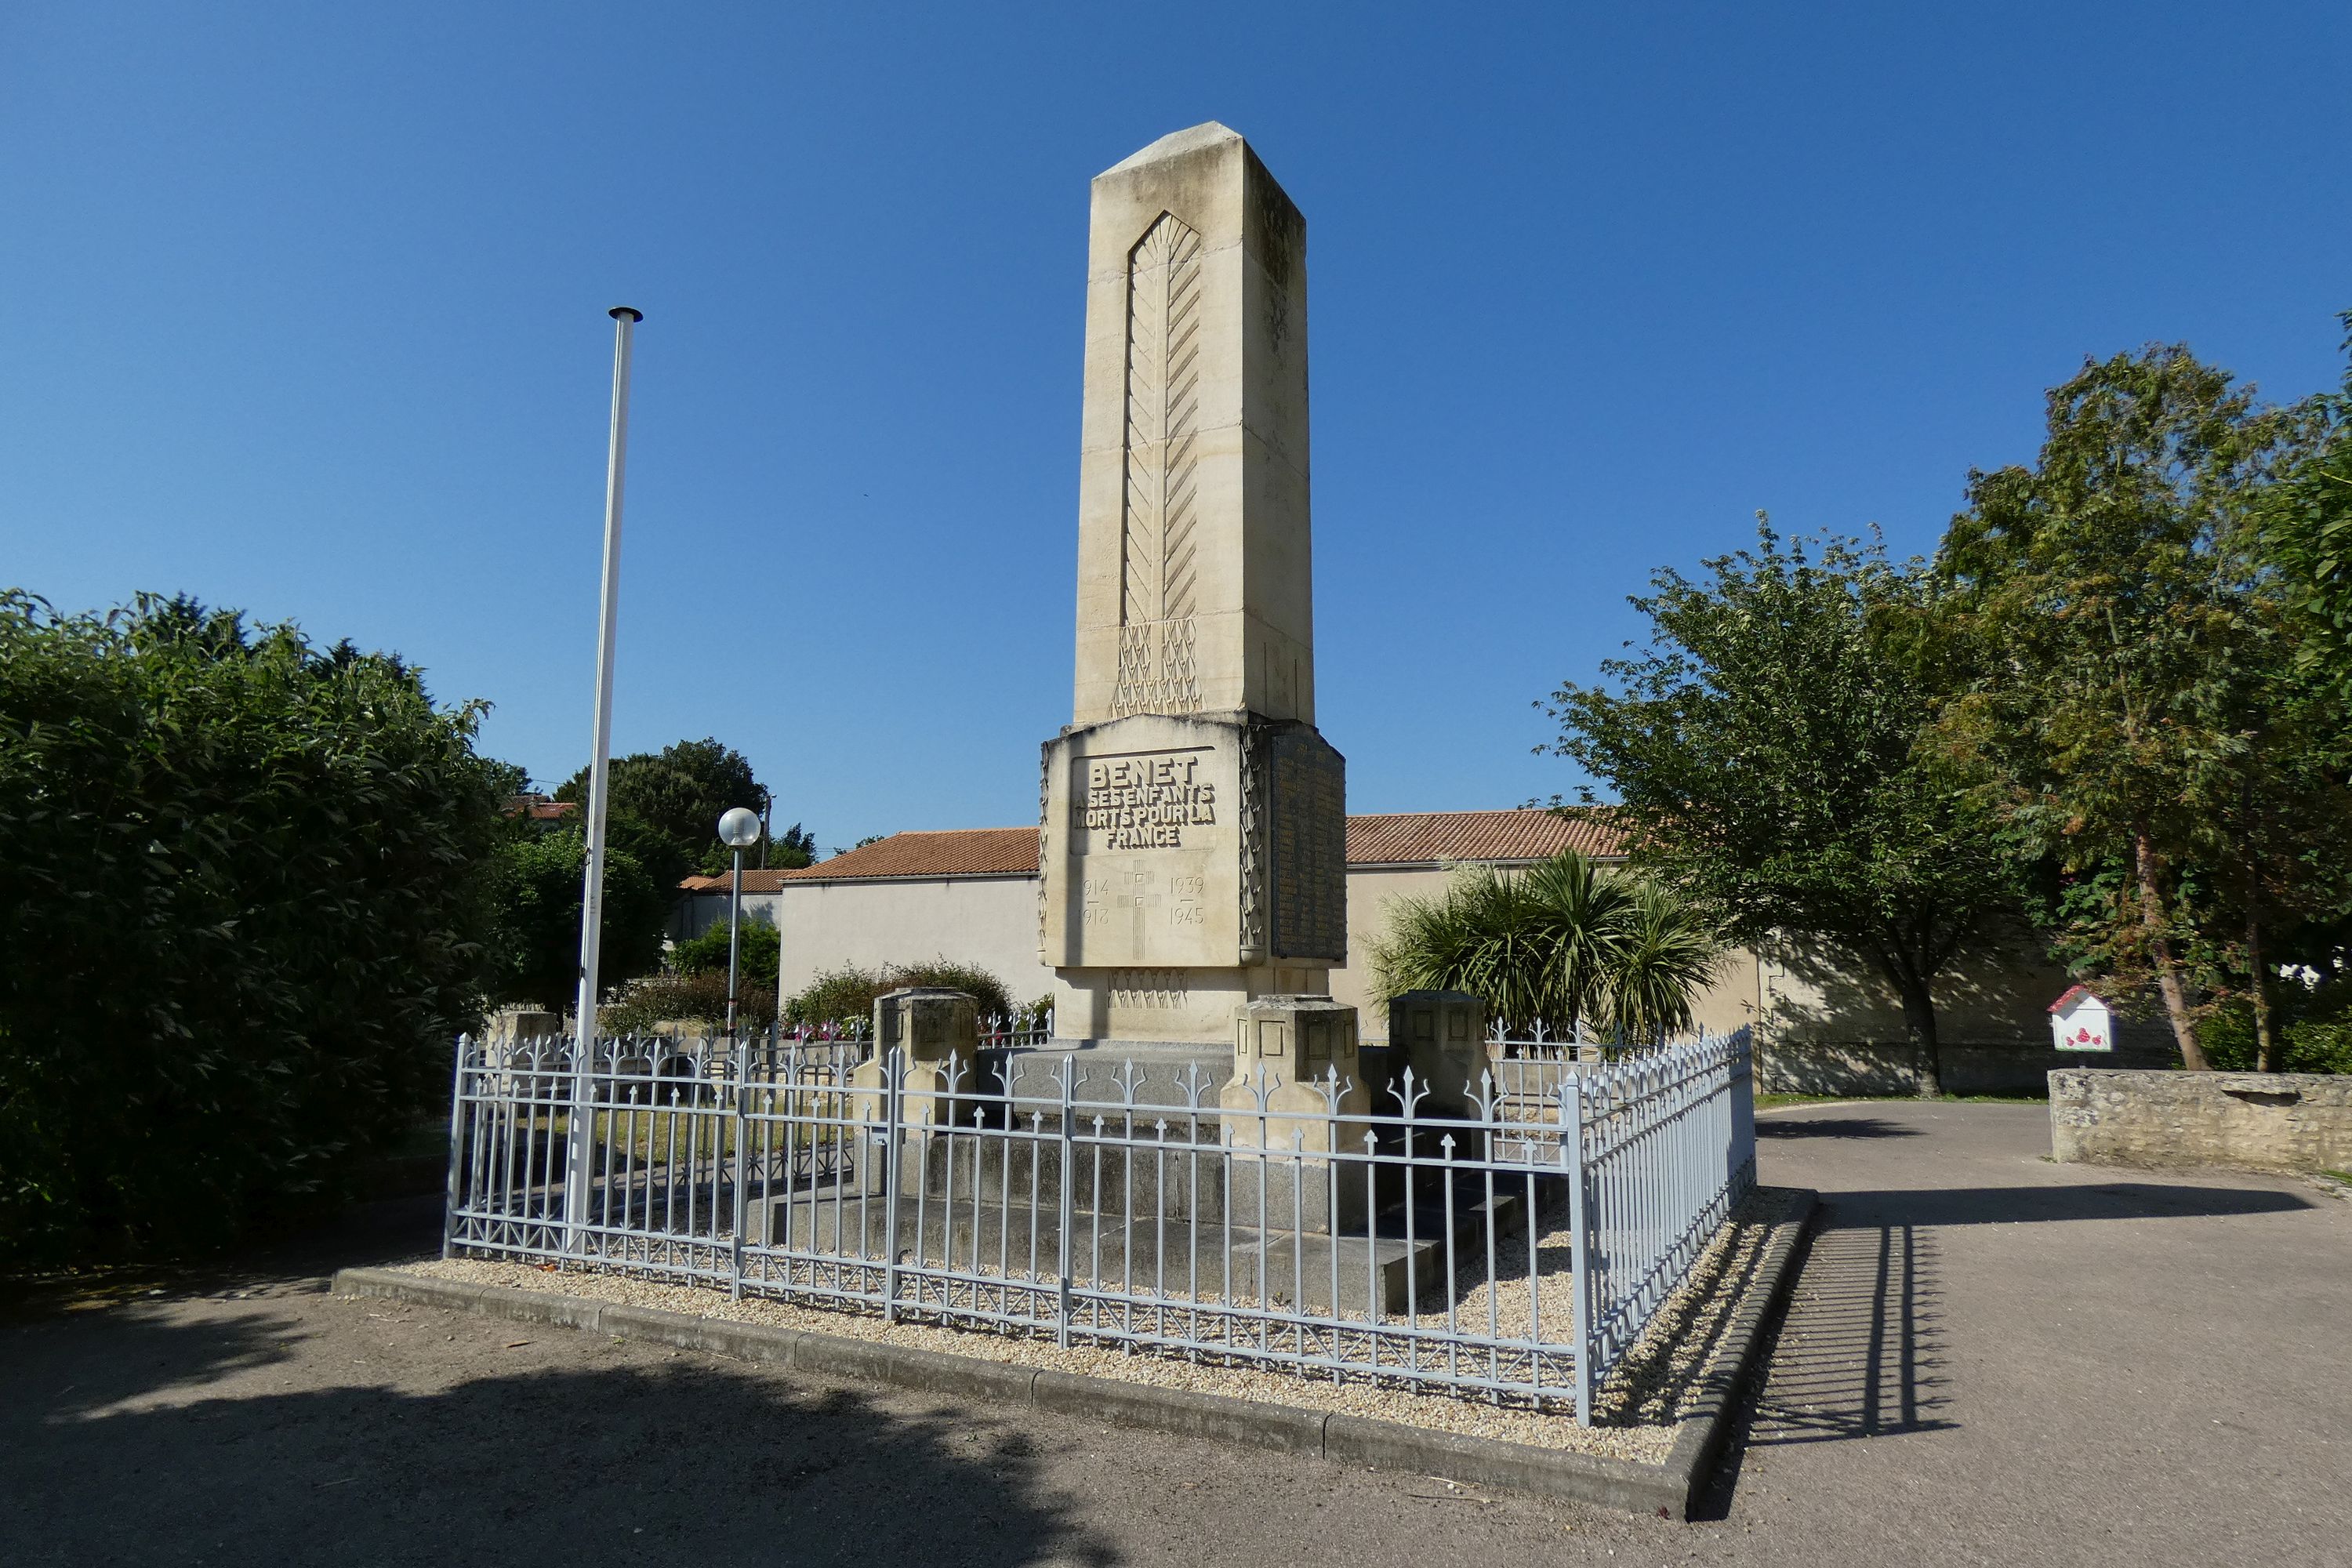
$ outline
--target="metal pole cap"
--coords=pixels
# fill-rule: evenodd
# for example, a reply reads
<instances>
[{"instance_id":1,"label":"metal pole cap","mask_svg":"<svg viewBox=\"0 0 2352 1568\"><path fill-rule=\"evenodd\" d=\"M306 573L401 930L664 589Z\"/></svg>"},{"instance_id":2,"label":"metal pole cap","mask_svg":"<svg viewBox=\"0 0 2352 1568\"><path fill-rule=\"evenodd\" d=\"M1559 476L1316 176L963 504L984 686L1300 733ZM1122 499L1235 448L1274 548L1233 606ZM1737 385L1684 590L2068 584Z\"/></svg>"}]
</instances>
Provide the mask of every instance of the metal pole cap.
<instances>
[{"instance_id":1,"label":"metal pole cap","mask_svg":"<svg viewBox=\"0 0 2352 1568\"><path fill-rule=\"evenodd\" d=\"M643 312L627 306L615 306L607 312L609 316L616 320L625 319L633 322L641 322L644 318Z\"/></svg>"}]
</instances>

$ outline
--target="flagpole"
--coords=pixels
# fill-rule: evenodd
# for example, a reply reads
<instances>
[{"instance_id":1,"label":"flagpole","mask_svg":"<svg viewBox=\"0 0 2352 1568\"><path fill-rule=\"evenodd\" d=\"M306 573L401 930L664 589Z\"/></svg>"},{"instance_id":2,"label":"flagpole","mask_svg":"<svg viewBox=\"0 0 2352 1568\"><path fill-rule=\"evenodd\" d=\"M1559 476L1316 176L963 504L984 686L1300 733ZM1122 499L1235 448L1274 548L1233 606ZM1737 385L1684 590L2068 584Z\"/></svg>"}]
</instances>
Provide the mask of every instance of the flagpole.
<instances>
[{"instance_id":1,"label":"flagpole","mask_svg":"<svg viewBox=\"0 0 2352 1568\"><path fill-rule=\"evenodd\" d=\"M565 1208L567 1253L583 1251L590 1197L590 1172L593 1126L592 1069L595 1043L610 763L610 742L633 328L644 316L624 305L610 310L615 331L593 737L585 827L587 836L574 1037L576 1045L567 1142Z\"/></svg>"}]
</instances>

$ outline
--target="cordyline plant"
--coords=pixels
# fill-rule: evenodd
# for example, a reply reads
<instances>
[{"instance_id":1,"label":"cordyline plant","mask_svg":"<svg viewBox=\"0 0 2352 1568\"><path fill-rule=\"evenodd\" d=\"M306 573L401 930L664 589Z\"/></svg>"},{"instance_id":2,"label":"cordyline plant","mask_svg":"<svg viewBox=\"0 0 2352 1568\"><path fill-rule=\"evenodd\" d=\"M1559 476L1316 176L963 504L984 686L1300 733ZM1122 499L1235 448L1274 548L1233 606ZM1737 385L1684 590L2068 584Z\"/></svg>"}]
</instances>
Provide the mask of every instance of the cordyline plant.
<instances>
[{"instance_id":1,"label":"cordyline plant","mask_svg":"<svg viewBox=\"0 0 2352 1568\"><path fill-rule=\"evenodd\" d=\"M393 1144L446 1100L451 1036L474 1021L481 993L490 895L478 870L497 839L501 775L472 752L478 707L436 707L415 670L394 657L313 646L291 626L249 627L238 616L150 597L110 617L58 616L32 596L0 594L0 1257L19 1263L95 1254L196 1250L343 1195L364 1158Z\"/></svg>"},{"instance_id":2,"label":"cordyline plant","mask_svg":"<svg viewBox=\"0 0 2352 1568\"><path fill-rule=\"evenodd\" d=\"M1690 1026L1696 1000L1721 963L1723 946L1710 921L1664 889L1570 852L1521 872L1474 867L1457 872L1439 896L1401 898L1390 905L1388 934L1372 947L1375 989L1382 998L1414 990L1453 990L1477 995L1507 1028L1525 1031L1538 1024L1560 1038L1574 1037L1582 1026L1622 1031L1630 1042L1657 1042Z\"/></svg>"}]
</instances>

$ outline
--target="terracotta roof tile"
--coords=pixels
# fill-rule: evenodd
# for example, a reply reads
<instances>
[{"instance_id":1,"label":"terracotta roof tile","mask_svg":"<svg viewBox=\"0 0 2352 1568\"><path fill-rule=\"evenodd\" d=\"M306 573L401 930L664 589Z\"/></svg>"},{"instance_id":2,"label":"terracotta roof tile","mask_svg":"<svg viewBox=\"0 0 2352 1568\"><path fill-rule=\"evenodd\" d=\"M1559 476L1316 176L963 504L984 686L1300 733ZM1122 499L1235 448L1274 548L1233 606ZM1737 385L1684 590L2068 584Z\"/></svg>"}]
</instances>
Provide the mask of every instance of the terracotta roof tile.
<instances>
[{"instance_id":1,"label":"terracotta roof tile","mask_svg":"<svg viewBox=\"0 0 2352 1568\"><path fill-rule=\"evenodd\" d=\"M1391 814L1349 817L1348 855L1349 865L1411 865L1462 861L1534 861L1570 848L1605 858L1622 854L1622 836L1593 814L1517 810ZM1032 827L902 832L798 871L746 871L745 892L772 892L790 881L1031 875L1036 870L1037 832ZM688 878L680 889L695 893L724 893L727 877Z\"/></svg>"},{"instance_id":2,"label":"terracotta roof tile","mask_svg":"<svg viewBox=\"0 0 2352 1568\"><path fill-rule=\"evenodd\" d=\"M509 796L501 808L504 815L511 816L527 814L530 819L536 821L562 820L577 815L579 807L576 802L558 801L543 795L530 793Z\"/></svg>"},{"instance_id":3,"label":"terracotta roof tile","mask_svg":"<svg viewBox=\"0 0 2352 1568\"><path fill-rule=\"evenodd\" d=\"M1622 836L1591 811L1557 814L1544 809L1494 810L1350 816L1348 826L1348 860L1350 865L1386 865L1461 861L1534 861L1570 849L1605 858L1622 854Z\"/></svg>"},{"instance_id":4,"label":"terracotta roof tile","mask_svg":"<svg viewBox=\"0 0 2352 1568\"><path fill-rule=\"evenodd\" d=\"M1038 834L1034 827L902 832L844 853L811 868L779 874L786 879L811 880L872 878L1034 875L1037 868Z\"/></svg>"},{"instance_id":5,"label":"terracotta roof tile","mask_svg":"<svg viewBox=\"0 0 2352 1568\"><path fill-rule=\"evenodd\" d=\"M780 889L782 879L795 873L781 869L747 868L743 875L743 891L747 894L774 893ZM728 892L731 877L722 874L714 876L689 876L679 882L679 891L689 894L724 894Z\"/></svg>"}]
</instances>

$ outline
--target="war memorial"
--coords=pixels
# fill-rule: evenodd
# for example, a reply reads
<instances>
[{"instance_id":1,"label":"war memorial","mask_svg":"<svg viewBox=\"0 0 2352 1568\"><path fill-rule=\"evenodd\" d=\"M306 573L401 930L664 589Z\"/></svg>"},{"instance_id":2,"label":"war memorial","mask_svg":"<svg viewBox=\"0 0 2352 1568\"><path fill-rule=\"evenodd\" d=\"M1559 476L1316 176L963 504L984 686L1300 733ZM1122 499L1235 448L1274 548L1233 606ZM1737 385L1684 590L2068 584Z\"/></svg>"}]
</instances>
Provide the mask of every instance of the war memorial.
<instances>
[{"instance_id":1,"label":"war memorial","mask_svg":"<svg viewBox=\"0 0 2352 1568\"><path fill-rule=\"evenodd\" d=\"M446 1256L700 1286L824 1314L987 1334L1017 1360L1027 1342L1100 1357L1176 1357L1196 1380L1277 1378L1277 1401L1358 1387L1402 1403L1479 1400L1515 1421L1607 1423L1611 1376L1676 1321L1666 1308L1755 1185L1750 1061L1746 1032L1644 1049L1615 1063L1542 1040L1504 1041L1469 994L1419 992L1387 998L1380 1052L1328 984L1347 957L1345 759L1316 729L1305 218L1242 137L1213 122L1166 136L1097 177L1091 194L1072 721L1041 744L1036 944L1056 981L1051 1033L990 1033L968 994L908 988L879 998L870 1029L846 1038L536 1040L466 1046L458 1061Z\"/></svg>"}]
</instances>

